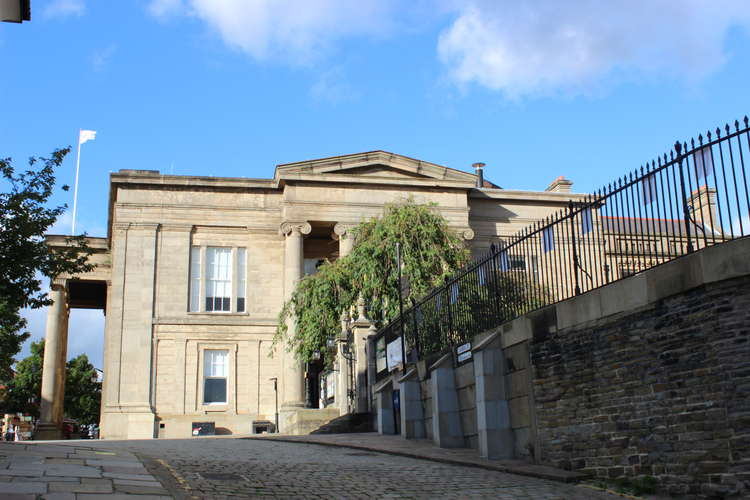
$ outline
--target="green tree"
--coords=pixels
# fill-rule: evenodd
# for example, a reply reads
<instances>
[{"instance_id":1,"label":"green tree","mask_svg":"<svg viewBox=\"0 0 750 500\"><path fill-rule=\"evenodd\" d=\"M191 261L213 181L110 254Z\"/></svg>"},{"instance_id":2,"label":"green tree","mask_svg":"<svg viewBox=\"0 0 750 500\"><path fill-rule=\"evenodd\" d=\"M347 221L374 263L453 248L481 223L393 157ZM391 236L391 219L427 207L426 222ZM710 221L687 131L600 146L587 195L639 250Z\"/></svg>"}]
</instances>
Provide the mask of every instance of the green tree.
<instances>
[{"instance_id":1,"label":"green tree","mask_svg":"<svg viewBox=\"0 0 750 500\"><path fill-rule=\"evenodd\" d=\"M44 348L44 340L31 343L31 355L16 363L15 375L7 385L5 405L6 412L18 412L27 413L37 418L39 417L41 386Z\"/></svg>"},{"instance_id":2,"label":"green tree","mask_svg":"<svg viewBox=\"0 0 750 500\"><path fill-rule=\"evenodd\" d=\"M66 384L64 402L64 408L66 417L74 419L82 424L98 423L101 397L101 382L97 382L97 374L95 368L90 364L86 354L81 354L66 363ZM44 351L44 340L31 343L31 354L16 364L15 375L8 385L5 406L6 412L17 412L28 413L38 419L39 415L41 396L41 386Z\"/></svg>"},{"instance_id":3,"label":"green tree","mask_svg":"<svg viewBox=\"0 0 750 500\"><path fill-rule=\"evenodd\" d=\"M86 354L82 354L67 362L66 369L66 385L64 403L65 413L67 417L75 420L81 424L90 424L99 422L102 383L98 382L96 369L90 364Z\"/></svg>"},{"instance_id":4,"label":"green tree","mask_svg":"<svg viewBox=\"0 0 750 500\"><path fill-rule=\"evenodd\" d=\"M398 289L398 270L396 260L396 242L401 244L402 276L408 286L404 294L404 300L421 297L468 261L469 253L459 236L452 231L434 205L420 205L409 200L402 203L385 206L384 215L362 223L352 231L356 243L349 255L332 262L325 262L319 269L317 274L303 278L282 308L275 338L277 342L285 340L289 349L293 350L301 360L309 361L314 351L323 349L328 336L340 329L339 319L342 311L352 306L361 294L367 304L369 318L380 324L397 315L399 306ZM293 318L296 325L293 336L288 336L287 322Z\"/></svg>"},{"instance_id":5,"label":"green tree","mask_svg":"<svg viewBox=\"0 0 750 500\"><path fill-rule=\"evenodd\" d=\"M28 169L18 173L13 166L11 158L0 158L0 382L10 382L14 357L30 334L25 330L27 324L19 312L24 308L38 308L50 305L51 301L42 289L43 278L53 278L63 273L75 274L93 269L87 258L91 253L83 235L69 238L67 248L53 250L48 247L43 236L67 207L63 205L49 207L48 202L54 191L55 179L55 169L61 165L70 148L55 150L49 158L29 158ZM61 186L64 191L68 186Z\"/></svg>"}]
</instances>

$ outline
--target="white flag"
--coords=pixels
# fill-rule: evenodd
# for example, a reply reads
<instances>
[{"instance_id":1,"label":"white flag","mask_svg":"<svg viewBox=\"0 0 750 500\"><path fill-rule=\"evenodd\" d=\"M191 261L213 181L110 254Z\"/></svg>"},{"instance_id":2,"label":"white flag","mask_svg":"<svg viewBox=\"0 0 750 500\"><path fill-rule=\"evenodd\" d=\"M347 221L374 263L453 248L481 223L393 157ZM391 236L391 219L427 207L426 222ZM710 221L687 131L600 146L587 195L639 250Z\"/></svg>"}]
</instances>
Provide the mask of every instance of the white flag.
<instances>
[{"instance_id":1,"label":"white flag","mask_svg":"<svg viewBox=\"0 0 750 500\"><path fill-rule=\"evenodd\" d=\"M96 131L90 130L80 130L79 137L79 145L84 143L90 140L94 140L96 136Z\"/></svg>"}]
</instances>

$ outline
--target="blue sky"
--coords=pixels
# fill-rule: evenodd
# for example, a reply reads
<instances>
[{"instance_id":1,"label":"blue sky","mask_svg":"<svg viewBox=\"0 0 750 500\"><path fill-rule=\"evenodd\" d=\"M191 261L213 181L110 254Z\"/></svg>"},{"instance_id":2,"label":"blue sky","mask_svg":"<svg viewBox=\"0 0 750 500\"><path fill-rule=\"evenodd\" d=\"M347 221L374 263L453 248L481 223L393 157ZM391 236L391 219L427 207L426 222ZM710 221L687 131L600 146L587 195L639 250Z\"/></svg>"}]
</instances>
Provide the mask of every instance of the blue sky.
<instances>
[{"instance_id":1,"label":"blue sky","mask_svg":"<svg viewBox=\"0 0 750 500\"><path fill-rule=\"evenodd\" d=\"M0 25L0 155L21 161L76 142L79 128L97 130L97 139L82 146L78 227L95 236L105 235L109 173L123 168L156 169L164 173L271 178L275 164L378 149L382 149L464 170L477 161L486 162L486 177L505 188L542 190L559 174L574 180L574 191L588 192L665 151L674 143L750 112L750 4L744 1L652 0L505 1L497 0L357 0L32 0L32 22ZM86 352L100 367L104 317L97 311L75 311L71 319L70 355ZM28 312L33 339L44 336L45 311ZM60 170L59 181L72 185L76 160L73 152ZM54 229L59 232L69 231L69 214ZM72 206L72 193L55 198Z\"/></svg>"}]
</instances>

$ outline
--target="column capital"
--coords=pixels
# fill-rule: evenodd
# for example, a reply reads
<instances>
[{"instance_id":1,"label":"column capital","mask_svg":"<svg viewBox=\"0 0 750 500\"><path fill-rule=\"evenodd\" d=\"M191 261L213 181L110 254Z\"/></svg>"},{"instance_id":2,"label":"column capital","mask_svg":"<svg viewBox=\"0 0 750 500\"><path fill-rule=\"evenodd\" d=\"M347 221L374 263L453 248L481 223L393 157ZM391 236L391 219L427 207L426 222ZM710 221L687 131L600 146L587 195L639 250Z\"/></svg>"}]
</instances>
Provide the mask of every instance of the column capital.
<instances>
[{"instance_id":1,"label":"column capital","mask_svg":"<svg viewBox=\"0 0 750 500\"><path fill-rule=\"evenodd\" d=\"M349 233L352 228L356 227L356 224L338 222L334 227L332 235L331 235L334 240L339 240L341 237L346 235L349 236Z\"/></svg>"},{"instance_id":2,"label":"column capital","mask_svg":"<svg viewBox=\"0 0 750 500\"><path fill-rule=\"evenodd\" d=\"M459 229L459 233L461 237L465 240L470 240L474 239L475 235L473 229L469 228L462 228L464 229Z\"/></svg>"},{"instance_id":3,"label":"column capital","mask_svg":"<svg viewBox=\"0 0 750 500\"><path fill-rule=\"evenodd\" d=\"M66 289L67 283L67 279L65 278L53 278L55 279L51 280L50 287L51 290L56 290L65 291Z\"/></svg>"},{"instance_id":4,"label":"column capital","mask_svg":"<svg viewBox=\"0 0 750 500\"><path fill-rule=\"evenodd\" d=\"M311 233L312 228L308 221L285 221L280 224L279 230L279 234L284 236L288 236L293 233L297 233L302 235L306 235Z\"/></svg>"}]
</instances>

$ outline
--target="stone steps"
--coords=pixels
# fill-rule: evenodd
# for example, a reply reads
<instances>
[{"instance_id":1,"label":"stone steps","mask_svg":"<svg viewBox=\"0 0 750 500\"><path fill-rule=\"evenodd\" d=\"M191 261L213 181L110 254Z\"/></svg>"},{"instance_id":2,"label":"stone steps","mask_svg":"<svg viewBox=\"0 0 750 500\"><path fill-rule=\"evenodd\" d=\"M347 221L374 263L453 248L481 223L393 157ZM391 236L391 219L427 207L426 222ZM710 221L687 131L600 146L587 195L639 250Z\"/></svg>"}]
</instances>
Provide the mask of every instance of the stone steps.
<instances>
[{"instance_id":1,"label":"stone steps","mask_svg":"<svg viewBox=\"0 0 750 500\"><path fill-rule=\"evenodd\" d=\"M354 433L369 432L373 431L372 416L368 413L356 413L352 414L347 414L333 419L309 434L331 434Z\"/></svg>"}]
</instances>

